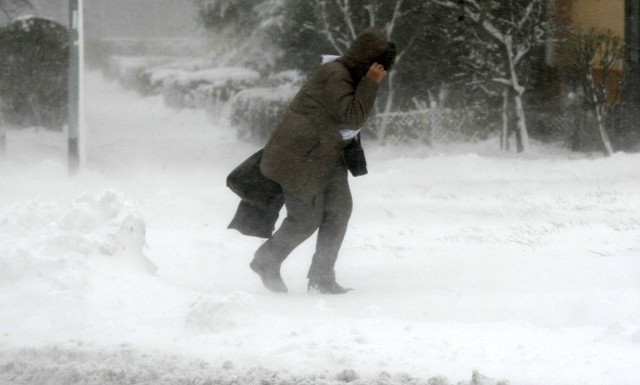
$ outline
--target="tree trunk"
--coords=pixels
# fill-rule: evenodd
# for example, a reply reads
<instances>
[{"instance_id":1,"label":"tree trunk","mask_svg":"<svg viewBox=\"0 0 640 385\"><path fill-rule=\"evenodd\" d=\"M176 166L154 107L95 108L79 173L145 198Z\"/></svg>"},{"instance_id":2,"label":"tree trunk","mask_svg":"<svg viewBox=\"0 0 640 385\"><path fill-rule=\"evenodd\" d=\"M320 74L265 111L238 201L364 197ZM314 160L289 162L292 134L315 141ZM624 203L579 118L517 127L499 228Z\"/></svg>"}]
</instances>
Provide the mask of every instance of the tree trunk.
<instances>
[{"instance_id":1,"label":"tree trunk","mask_svg":"<svg viewBox=\"0 0 640 385\"><path fill-rule=\"evenodd\" d=\"M516 91L514 94L514 106L516 115L517 123L518 152L528 152L530 148L529 137L527 129L524 107L522 102L522 98L520 93Z\"/></svg>"},{"instance_id":2,"label":"tree trunk","mask_svg":"<svg viewBox=\"0 0 640 385\"><path fill-rule=\"evenodd\" d=\"M516 119L517 121L517 133L518 143L517 141L518 152L528 152L530 147L525 114L524 107L522 100L522 96L524 92L524 88L519 83L519 79L514 60L515 56L512 45L512 40L509 36L504 39L504 44L509 73L513 95L513 99Z\"/></svg>"},{"instance_id":3,"label":"tree trunk","mask_svg":"<svg viewBox=\"0 0 640 385\"><path fill-rule=\"evenodd\" d=\"M573 130L570 137L571 150L576 152L581 150L581 133L583 132L586 118L584 108L574 108L572 112L573 112Z\"/></svg>"},{"instance_id":4,"label":"tree trunk","mask_svg":"<svg viewBox=\"0 0 640 385\"><path fill-rule=\"evenodd\" d=\"M598 130L602 141L603 149L603 153L607 156L612 156L613 152L612 146L609 137L607 133L605 124L604 119L604 107L599 105L596 109L596 117Z\"/></svg>"},{"instance_id":5,"label":"tree trunk","mask_svg":"<svg viewBox=\"0 0 640 385\"><path fill-rule=\"evenodd\" d=\"M603 153L607 156L611 156L613 153L613 151L611 143L605 127L605 100L599 100L596 90L597 84L596 86L595 81L590 71L588 71L587 79L589 85L592 98L593 107L595 114L596 118L597 126L602 143ZM603 87L607 87L604 84Z\"/></svg>"},{"instance_id":6,"label":"tree trunk","mask_svg":"<svg viewBox=\"0 0 640 385\"><path fill-rule=\"evenodd\" d=\"M84 35L83 22L83 0L69 0L69 37L70 45L68 89L69 93L68 132L68 167L70 175L74 175L78 172L80 165L80 133L82 121L82 102L83 96L82 92L83 70Z\"/></svg>"},{"instance_id":7,"label":"tree trunk","mask_svg":"<svg viewBox=\"0 0 640 385\"><path fill-rule=\"evenodd\" d=\"M502 112L502 120L501 143L501 151L509 151L509 116L508 112L509 104L509 92L508 88L505 88L502 95L503 99Z\"/></svg>"}]
</instances>

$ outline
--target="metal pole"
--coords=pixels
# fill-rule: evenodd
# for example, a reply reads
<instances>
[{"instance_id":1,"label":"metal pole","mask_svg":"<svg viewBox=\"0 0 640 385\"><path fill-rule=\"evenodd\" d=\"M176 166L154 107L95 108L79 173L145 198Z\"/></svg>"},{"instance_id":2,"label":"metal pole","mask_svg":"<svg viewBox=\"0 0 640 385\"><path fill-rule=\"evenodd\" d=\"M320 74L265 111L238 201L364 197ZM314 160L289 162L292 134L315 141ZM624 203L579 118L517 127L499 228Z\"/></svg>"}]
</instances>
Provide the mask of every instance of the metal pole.
<instances>
[{"instance_id":1,"label":"metal pole","mask_svg":"<svg viewBox=\"0 0 640 385\"><path fill-rule=\"evenodd\" d=\"M6 151L6 135L7 129L5 126L5 124L2 113L0 113L0 161L2 161L5 155Z\"/></svg>"},{"instance_id":2,"label":"metal pole","mask_svg":"<svg viewBox=\"0 0 640 385\"><path fill-rule=\"evenodd\" d=\"M79 0L69 0L69 39L70 43L69 72L69 81L68 128L68 165L70 174L74 174L78 171L80 163L79 144L80 104L80 36L79 32L80 26Z\"/></svg>"},{"instance_id":3,"label":"metal pole","mask_svg":"<svg viewBox=\"0 0 640 385\"><path fill-rule=\"evenodd\" d=\"M6 151L6 130L4 126L3 128L3 123L1 119L0 120L0 159L1 161L4 156Z\"/></svg>"}]
</instances>

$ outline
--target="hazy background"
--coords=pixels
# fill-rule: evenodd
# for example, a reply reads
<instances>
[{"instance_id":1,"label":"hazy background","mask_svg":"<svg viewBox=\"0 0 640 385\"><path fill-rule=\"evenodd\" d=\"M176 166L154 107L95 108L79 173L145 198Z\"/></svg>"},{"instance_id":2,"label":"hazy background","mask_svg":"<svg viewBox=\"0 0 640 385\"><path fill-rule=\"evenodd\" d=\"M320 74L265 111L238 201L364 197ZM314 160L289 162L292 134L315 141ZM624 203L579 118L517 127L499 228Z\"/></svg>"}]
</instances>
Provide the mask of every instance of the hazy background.
<instances>
[{"instance_id":1,"label":"hazy background","mask_svg":"<svg viewBox=\"0 0 640 385\"><path fill-rule=\"evenodd\" d=\"M347 48L360 30L375 22L397 44L399 61L381 86L373 115L366 130L371 138L383 142L402 142L410 145L483 140L493 136L503 150L526 152L530 148L529 139L586 152L634 151L640 141L639 131L624 122L632 120L621 107L622 51L597 57L618 57L607 69L577 58L570 44L580 46L588 35L587 28L596 27L591 37L604 37L618 45L625 16L619 0L611 8L614 21L604 25L595 15L605 7L594 1L571 2L571 7L563 7L566 3L542 0L498 3L491 12L495 28L511 31L509 25L518 25L519 30L509 32L509 39L493 40L476 30L469 9L452 0L430 1L411 0L374 2L359 0L349 1L350 7L322 6L323 2L303 2L272 0L222 1L212 0L114 0L110 1L88 0L84 2L87 65L92 69L98 69L145 95L162 94L168 106L185 107L183 102L176 103L176 93L190 105L204 106L211 112L224 103L231 109L230 119L246 139L263 141L297 86L318 66L321 54L339 54ZM68 0L33 0L33 8L22 11L47 17L67 25ZM583 71L592 67L597 88L592 86ZM512 41L510 60L504 54L506 40ZM244 72L230 72L228 68L242 68ZM612 28L614 35L605 35L606 28ZM528 4L535 4L531 12L527 11ZM174 72L167 81L167 69ZM267 97L264 88L270 88L271 95ZM211 74L218 71L215 81Z\"/></svg>"},{"instance_id":2,"label":"hazy background","mask_svg":"<svg viewBox=\"0 0 640 385\"><path fill-rule=\"evenodd\" d=\"M197 10L193 1L157 0L84 0L87 39L132 38L171 38L199 36L202 32L196 22ZM68 24L68 0L32 0L34 9L26 12L45 17L49 17L63 24Z\"/></svg>"}]
</instances>

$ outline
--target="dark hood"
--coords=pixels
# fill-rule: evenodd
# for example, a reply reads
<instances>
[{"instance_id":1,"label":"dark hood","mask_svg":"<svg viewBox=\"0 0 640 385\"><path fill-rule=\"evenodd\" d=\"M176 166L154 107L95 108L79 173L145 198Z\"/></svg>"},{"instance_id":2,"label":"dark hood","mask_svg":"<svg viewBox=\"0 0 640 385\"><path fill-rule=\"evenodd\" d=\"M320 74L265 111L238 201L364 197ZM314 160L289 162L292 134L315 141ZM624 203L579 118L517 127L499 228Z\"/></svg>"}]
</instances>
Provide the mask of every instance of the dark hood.
<instances>
[{"instance_id":1,"label":"dark hood","mask_svg":"<svg viewBox=\"0 0 640 385\"><path fill-rule=\"evenodd\" d=\"M352 68L368 68L376 59L385 54L385 53L389 47L389 43L381 30L376 27L369 27L360 34L353 43L343 58L343 61L346 66Z\"/></svg>"}]
</instances>

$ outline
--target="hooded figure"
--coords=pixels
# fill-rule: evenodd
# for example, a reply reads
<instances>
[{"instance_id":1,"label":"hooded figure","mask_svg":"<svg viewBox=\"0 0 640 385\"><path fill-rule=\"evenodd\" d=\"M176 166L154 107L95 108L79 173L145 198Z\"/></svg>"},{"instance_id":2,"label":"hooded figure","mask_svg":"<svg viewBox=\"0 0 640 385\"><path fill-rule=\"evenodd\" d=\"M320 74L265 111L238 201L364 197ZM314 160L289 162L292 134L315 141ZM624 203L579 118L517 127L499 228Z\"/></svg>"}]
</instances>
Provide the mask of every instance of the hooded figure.
<instances>
[{"instance_id":1,"label":"hooded figure","mask_svg":"<svg viewBox=\"0 0 640 385\"><path fill-rule=\"evenodd\" d=\"M308 290L322 293L339 294L349 291L336 283L334 267L346 230L352 207L352 199L348 184L347 171L343 149L351 144L354 131L359 129L366 120L374 104L380 82L386 74L385 68L378 62L385 62L389 68L395 50L378 28L370 27L361 33L344 56L321 66L301 89L289 105L281 122L273 132L264 149L260 163L260 170L264 176L280 185L283 191L287 215L281 226L256 252L250 267L260 276L265 287L274 292L288 292L280 274L280 266L289 253L319 229L316 249L308 275L309 281Z\"/></svg>"}]
</instances>

